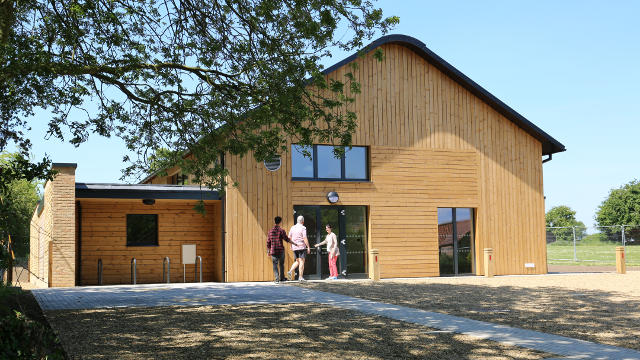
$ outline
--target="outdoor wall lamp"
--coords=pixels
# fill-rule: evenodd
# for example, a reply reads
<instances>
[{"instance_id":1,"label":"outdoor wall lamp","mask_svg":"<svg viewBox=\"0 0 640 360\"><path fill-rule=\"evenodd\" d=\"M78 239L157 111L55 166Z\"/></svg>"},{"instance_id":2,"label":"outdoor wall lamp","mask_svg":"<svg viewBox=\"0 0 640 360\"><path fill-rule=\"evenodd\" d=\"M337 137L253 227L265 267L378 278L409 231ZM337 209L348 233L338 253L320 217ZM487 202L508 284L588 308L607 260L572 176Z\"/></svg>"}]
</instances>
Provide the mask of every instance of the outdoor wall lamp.
<instances>
[{"instance_id":1,"label":"outdoor wall lamp","mask_svg":"<svg viewBox=\"0 0 640 360\"><path fill-rule=\"evenodd\" d=\"M327 194L327 199L329 203L333 204L338 202L339 200L339 196L337 192L332 191L328 193Z\"/></svg>"},{"instance_id":2,"label":"outdoor wall lamp","mask_svg":"<svg viewBox=\"0 0 640 360\"><path fill-rule=\"evenodd\" d=\"M148 205L154 205L155 203L155 199L143 199L142 202L143 204Z\"/></svg>"}]
</instances>

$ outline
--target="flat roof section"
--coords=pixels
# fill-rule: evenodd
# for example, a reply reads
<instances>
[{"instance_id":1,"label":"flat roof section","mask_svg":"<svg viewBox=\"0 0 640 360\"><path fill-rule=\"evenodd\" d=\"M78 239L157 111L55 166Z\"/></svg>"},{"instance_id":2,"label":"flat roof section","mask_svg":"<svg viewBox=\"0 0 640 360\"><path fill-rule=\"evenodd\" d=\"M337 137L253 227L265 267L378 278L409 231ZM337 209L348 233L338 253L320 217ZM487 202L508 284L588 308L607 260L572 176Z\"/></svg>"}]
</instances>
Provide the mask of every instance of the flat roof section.
<instances>
[{"instance_id":1,"label":"flat roof section","mask_svg":"<svg viewBox=\"0 0 640 360\"><path fill-rule=\"evenodd\" d=\"M186 200L220 200L219 192L197 186L173 185L147 184L120 184L98 183L76 183L75 190L76 198L93 198L116 199L163 199Z\"/></svg>"}]
</instances>

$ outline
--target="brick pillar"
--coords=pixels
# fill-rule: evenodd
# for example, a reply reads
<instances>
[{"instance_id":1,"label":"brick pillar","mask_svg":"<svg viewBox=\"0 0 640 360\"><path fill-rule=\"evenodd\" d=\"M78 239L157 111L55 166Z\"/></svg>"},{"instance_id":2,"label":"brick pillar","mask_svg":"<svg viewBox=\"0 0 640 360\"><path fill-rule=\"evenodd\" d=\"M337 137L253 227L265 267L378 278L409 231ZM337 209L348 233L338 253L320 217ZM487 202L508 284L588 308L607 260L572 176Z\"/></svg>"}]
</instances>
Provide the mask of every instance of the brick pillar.
<instances>
[{"instance_id":1,"label":"brick pillar","mask_svg":"<svg viewBox=\"0 0 640 360\"><path fill-rule=\"evenodd\" d=\"M75 286L76 252L75 223L76 219L75 208L75 172L77 165L70 163L53 163L51 167L59 172L51 183L51 208L52 212L51 249L51 264L49 284L52 287L64 287Z\"/></svg>"}]
</instances>

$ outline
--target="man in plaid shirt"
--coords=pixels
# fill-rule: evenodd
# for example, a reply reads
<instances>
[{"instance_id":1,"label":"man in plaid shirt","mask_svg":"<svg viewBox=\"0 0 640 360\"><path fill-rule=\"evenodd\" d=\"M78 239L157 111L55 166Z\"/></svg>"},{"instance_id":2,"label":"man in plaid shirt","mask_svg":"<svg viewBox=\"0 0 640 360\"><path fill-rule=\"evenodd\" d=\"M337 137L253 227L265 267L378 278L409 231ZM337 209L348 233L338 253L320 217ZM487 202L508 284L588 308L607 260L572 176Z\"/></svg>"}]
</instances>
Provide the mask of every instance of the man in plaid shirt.
<instances>
[{"instance_id":1,"label":"man in plaid shirt","mask_svg":"<svg viewBox=\"0 0 640 360\"><path fill-rule=\"evenodd\" d=\"M282 219L279 215L274 218L275 224L273 228L269 231L267 241L267 254L271 256L275 281L275 283L286 280L284 274L284 251L283 240L287 242L291 242L286 233L280 226Z\"/></svg>"}]
</instances>

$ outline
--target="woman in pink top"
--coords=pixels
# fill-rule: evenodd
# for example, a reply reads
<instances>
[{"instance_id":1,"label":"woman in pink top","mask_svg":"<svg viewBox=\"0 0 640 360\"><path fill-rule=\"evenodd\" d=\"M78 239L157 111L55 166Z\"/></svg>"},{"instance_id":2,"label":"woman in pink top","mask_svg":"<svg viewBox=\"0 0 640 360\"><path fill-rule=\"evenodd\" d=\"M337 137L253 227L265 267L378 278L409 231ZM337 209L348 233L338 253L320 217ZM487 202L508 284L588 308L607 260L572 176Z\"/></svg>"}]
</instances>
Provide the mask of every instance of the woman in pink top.
<instances>
[{"instance_id":1,"label":"woman in pink top","mask_svg":"<svg viewBox=\"0 0 640 360\"><path fill-rule=\"evenodd\" d=\"M327 248L330 273L328 280L337 280L338 274L336 263L339 253L338 244L336 235L332 231L331 225L327 224L326 227L327 236L326 236L325 240L319 243L315 244L315 247L318 247L324 244L327 244Z\"/></svg>"},{"instance_id":2,"label":"woman in pink top","mask_svg":"<svg viewBox=\"0 0 640 360\"><path fill-rule=\"evenodd\" d=\"M310 253L310 248L307 237L306 228L304 225L304 218L302 215L297 217L297 224L290 229L289 235L292 245L292 249L294 253L295 260L291 268L287 273L290 280L293 280L293 272L297 266L298 267L299 277L299 281L305 281L303 276L304 272L304 266L306 254Z\"/></svg>"}]
</instances>

